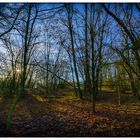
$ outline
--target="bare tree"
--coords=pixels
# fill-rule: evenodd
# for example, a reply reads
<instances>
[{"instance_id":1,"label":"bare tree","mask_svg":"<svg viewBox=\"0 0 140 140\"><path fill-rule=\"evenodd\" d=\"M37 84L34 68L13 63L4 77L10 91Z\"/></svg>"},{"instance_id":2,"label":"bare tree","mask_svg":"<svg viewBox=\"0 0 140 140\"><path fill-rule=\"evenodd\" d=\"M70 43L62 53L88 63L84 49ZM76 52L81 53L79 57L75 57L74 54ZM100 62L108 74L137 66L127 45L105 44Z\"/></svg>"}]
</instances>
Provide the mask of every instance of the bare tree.
<instances>
[{"instance_id":1,"label":"bare tree","mask_svg":"<svg viewBox=\"0 0 140 140\"><path fill-rule=\"evenodd\" d=\"M74 70L77 82L78 91L80 99L81 97L82 99L82 92L80 86L79 78L77 68L76 60L75 49L74 45L73 30L73 11L74 13L73 9L73 5L69 4L67 4L65 5L67 14L68 25L68 29L70 34L71 45L72 49L72 54L74 66Z\"/></svg>"}]
</instances>

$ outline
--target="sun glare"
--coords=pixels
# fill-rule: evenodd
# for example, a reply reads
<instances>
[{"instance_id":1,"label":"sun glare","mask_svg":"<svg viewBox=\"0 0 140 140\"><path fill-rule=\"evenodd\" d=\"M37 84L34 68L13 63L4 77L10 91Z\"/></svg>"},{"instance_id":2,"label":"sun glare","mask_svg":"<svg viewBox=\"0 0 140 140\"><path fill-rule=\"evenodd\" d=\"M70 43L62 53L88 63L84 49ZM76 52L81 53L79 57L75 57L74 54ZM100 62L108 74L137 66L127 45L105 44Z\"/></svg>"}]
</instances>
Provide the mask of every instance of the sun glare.
<instances>
[{"instance_id":1,"label":"sun glare","mask_svg":"<svg viewBox=\"0 0 140 140\"><path fill-rule=\"evenodd\" d=\"M19 73L20 73L20 69L16 69L16 72Z\"/></svg>"}]
</instances>

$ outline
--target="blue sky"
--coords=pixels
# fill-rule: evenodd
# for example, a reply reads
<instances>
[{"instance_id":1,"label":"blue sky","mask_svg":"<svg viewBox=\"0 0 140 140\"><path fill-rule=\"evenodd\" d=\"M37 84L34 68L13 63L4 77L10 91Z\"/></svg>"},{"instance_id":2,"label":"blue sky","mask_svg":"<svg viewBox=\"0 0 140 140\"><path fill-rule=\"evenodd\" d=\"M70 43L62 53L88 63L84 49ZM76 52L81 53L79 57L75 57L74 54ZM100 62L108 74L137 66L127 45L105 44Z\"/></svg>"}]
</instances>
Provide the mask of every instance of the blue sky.
<instances>
[{"instance_id":1,"label":"blue sky","mask_svg":"<svg viewBox=\"0 0 140 140\"><path fill-rule=\"evenodd\" d=\"M121 46L120 42L121 36L121 34L119 34L118 30L120 30L120 28L116 22L110 17L109 16L111 23L110 21L110 25L108 27L110 32L112 32L112 37L114 39L113 42L116 46ZM63 5L63 3L59 4L54 4L50 3L52 4L44 3L46 4L41 4L41 8L44 9L50 9L54 7L59 7L57 6ZM73 5L75 6L73 7L76 7L84 16L84 11L85 9L84 4L81 4L77 3ZM140 20L140 15L137 9L134 6L133 11L134 16L135 14L134 21L135 19L135 18ZM56 52L57 52L58 46L58 44L56 44L55 40L52 39L51 41L53 45L53 51ZM79 27L78 32L83 38L84 40L84 28ZM108 36L105 41L107 41L104 43L110 43L111 37L109 36ZM80 24L80 26L84 26L84 22L81 22L83 21L79 19L81 18L77 19ZM21 43L20 44L22 48L21 39L21 38L17 36L17 38L16 36L17 40ZM108 52L109 46L107 46L106 48L105 46L105 51ZM112 5L111 7L110 7L113 12L115 12L115 10ZM110 59L110 61L113 61L113 57L115 60L115 58L113 55ZM123 21L124 19L122 13L120 16L121 17ZM73 21L73 25L76 26L76 21ZM4 51L3 47L1 47L0 51ZM137 24L138 27L140 22L139 22L135 24ZM36 26L38 27L40 23L39 24L38 22ZM137 32L139 32L140 30L140 26L138 30ZM60 14L59 16L61 17L62 15ZM63 17L61 18L65 18L67 17ZM102 13L105 14L105 12ZM56 25L55 25L56 27L58 26ZM65 27L64 27L65 29L67 28ZM81 45L79 44L78 44L79 46ZM13 32L15 32L14 30ZM1 41L0 43L1 45Z\"/></svg>"}]
</instances>

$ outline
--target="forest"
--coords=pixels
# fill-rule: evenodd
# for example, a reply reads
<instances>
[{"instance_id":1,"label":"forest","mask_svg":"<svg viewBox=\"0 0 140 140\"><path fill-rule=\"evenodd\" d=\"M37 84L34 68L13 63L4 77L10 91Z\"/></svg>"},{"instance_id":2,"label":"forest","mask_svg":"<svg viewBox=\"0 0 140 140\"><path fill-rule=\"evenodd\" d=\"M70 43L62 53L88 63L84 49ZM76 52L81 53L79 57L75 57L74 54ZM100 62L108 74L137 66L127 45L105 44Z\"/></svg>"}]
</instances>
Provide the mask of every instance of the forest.
<instances>
[{"instance_id":1,"label":"forest","mask_svg":"<svg viewBox=\"0 0 140 140\"><path fill-rule=\"evenodd\" d=\"M0 3L0 137L72 137L110 137L108 136L131 137L140 136L140 3Z\"/></svg>"}]
</instances>

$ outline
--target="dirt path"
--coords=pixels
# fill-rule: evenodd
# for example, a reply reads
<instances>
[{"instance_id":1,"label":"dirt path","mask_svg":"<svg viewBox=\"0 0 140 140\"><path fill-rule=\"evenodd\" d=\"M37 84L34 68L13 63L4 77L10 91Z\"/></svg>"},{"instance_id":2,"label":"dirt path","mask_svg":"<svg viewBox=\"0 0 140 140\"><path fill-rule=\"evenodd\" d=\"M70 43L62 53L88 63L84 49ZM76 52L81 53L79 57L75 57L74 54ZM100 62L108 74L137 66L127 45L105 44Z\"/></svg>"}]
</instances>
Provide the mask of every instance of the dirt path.
<instances>
[{"instance_id":1,"label":"dirt path","mask_svg":"<svg viewBox=\"0 0 140 140\"><path fill-rule=\"evenodd\" d=\"M111 104L101 104L97 103L97 108L96 106L97 111L96 115L92 115L92 107L90 102L85 100L82 101L75 97L72 92L64 91L62 96L52 97L48 99L37 93L31 93L27 94L27 96L20 100L16 107L13 118L11 131L7 136L139 136L140 128L140 106L125 105L119 106ZM5 120L4 118L7 115L3 116L3 120ZM1 125L1 129L3 128ZM63 91L58 91L61 92Z\"/></svg>"}]
</instances>

